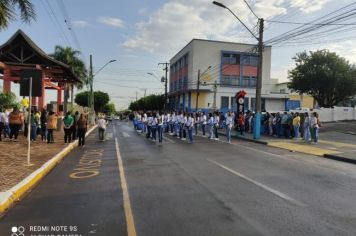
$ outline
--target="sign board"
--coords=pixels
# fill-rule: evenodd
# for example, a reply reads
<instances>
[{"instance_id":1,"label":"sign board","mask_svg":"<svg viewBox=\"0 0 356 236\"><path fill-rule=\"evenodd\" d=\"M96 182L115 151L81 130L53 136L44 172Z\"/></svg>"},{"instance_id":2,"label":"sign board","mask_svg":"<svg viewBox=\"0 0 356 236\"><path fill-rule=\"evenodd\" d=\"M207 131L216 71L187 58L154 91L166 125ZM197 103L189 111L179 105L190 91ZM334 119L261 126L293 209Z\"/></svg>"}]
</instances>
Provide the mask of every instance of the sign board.
<instances>
[{"instance_id":1,"label":"sign board","mask_svg":"<svg viewBox=\"0 0 356 236\"><path fill-rule=\"evenodd\" d=\"M35 97L41 97L42 95L42 71L33 69L31 70L23 70L21 71L20 88L20 96L29 96L30 79L32 76L32 96Z\"/></svg>"}]
</instances>

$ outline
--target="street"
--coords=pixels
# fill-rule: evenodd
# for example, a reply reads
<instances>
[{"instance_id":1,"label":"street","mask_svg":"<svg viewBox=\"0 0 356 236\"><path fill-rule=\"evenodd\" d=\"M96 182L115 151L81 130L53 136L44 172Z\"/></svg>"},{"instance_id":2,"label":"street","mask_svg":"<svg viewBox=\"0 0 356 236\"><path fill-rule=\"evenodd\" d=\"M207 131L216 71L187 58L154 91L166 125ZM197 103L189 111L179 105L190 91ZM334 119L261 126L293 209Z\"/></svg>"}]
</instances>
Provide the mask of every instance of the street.
<instances>
[{"instance_id":1,"label":"street","mask_svg":"<svg viewBox=\"0 0 356 236\"><path fill-rule=\"evenodd\" d=\"M25 227L25 235L51 234L55 232L52 226L66 226L67 228L58 229L55 233L86 235L253 235L356 235L356 170L354 165L305 154L283 150L238 140L233 140L232 144L195 136L195 144L189 144L166 134L162 145L155 143L134 131L131 123L114 121L107 131L107 142L97 142L97 131L88 136L86 148L77 148L72 152L31 192L0 219L0 235L11 235L11 227Z\"/></svg>"}]
</instances>

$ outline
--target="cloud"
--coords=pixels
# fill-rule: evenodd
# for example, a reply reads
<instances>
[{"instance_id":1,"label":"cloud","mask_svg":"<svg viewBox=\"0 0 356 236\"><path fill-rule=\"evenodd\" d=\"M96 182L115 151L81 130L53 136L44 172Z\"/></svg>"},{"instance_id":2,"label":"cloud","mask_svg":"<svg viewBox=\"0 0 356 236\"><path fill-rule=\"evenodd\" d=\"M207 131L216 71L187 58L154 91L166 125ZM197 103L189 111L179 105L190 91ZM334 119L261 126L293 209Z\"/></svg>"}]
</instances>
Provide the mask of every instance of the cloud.
<instances>
[{"instance_id":1,"label":"cloud","mask_svg":"<svg viewBox=\"0 0 356 236\"><path fill-rule=\"evenodd\" d=\"M129 37L121 43L121 46L131 49L142 49L152 53L167 55L172 55L180 49L193 38L198 38L239 42L255 43L248 31L225 9L216 6L205 0L170 0L150 14L147 11L148 19L137 23L135 26L135 34ZM299 8L303 11L308 12L315 11L323 6L328 0L293 0L289 2L285 0L254 0L252 6L258 16L264 18L287 14L291 6ZM253 29L257 22L256 18L252 14L243 1L229 0L225 0L224 4L230 7L250 29ZM314 5L309 5L310 1Z\"/></svg>"},{"instance_id":2,"label":"cloud","mask_svg":"<svg viewBox=\"0 0 356 236\"><path fill-rule=\"evenodd\" d=\"M89 26L89 23L87 21L81 20L76 20L78 21L74 21L72 22L74 27L80 28L84 28Z\"/></svg>"},{"instance_id":3,"label":"cloud","mask_svg":"<svg viewBox=\"0 0 356 236\"><path fill-rule=\"evenodd\" d=\"M98 19L98 23L99 22L103 24L111 26L117 28L125 28L124 23L121 19L117 18L107 17L99 17Z\"/></svg>"},{"instance_id":4,"label":"cloud","mask_svg":"<svg viewBox=\"0 0 356 236\"><path fill-rule=\"evenodd\" d=\"M291 6L300 10L305 13L309 13L317 11L322 9L324 5L330 1L331 0L292 0L291 2Z\"/></svg>"},{"instance_id":5,"label":"cloud","mask_svg":"<svg viewBox=\"0 0 356 236\"><path fill-rule=\"evenodd\" d=\"M352 48L354 48L355 41L353 40L346 40L346 41L334 43L328 43L321 45L320 46L316 48L314 47L312 51L320 50L323 49L327 49L331 52L334 52L340 56L343 57L351 63L355 63L356 65L356 50Z\"/></svg>"}]
</instances>

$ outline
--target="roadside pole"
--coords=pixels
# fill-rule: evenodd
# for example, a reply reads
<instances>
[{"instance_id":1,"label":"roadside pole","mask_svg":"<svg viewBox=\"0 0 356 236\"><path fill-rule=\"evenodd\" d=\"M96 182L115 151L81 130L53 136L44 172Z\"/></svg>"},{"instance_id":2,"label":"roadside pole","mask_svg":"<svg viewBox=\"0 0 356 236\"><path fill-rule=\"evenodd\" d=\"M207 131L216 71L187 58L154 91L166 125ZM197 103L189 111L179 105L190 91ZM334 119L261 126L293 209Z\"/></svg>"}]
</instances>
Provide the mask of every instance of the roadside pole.
<instances>
[{"instance_id":1,"label":"roadside pole","mask_svg":"<svg viewBox=\"0 0 356 236\"><path fill-rule=\"evenodd\" d=\"M214 91L213 89L214 93L213 104L213 109L215 113L216 109L216 101L217 87L217 81L215 81L214 84L214 89L213 87Z\"/></svg>"},{"instance_id":2,"label":"roadside pole","mask_svg":"<svg viewBox=\"0 0 356 236\"><path fill-rule=\"evenodd\" d=\"M196 100L196 112L198 112L198 101L199 97L200 93L199 95L200 83L200 68L198 71L197 89Z\"/></svg>"},{"instance_id":3,"label":"roadside pole","mask_svg":"<svg viewBox=\"0 0 356 236\"><path fill-rule=\"evenodd\" d=\"M27 128L28 128L27 133L27 140L28 144L27 155L27 165L30 166L31 166L30 159L30 154L31 136L30 138L31 130L31 124L32 102L32 77L30 77L29 86L29 109L28 118L27 123L28 121Z\"/></svg>"}]
</instances>

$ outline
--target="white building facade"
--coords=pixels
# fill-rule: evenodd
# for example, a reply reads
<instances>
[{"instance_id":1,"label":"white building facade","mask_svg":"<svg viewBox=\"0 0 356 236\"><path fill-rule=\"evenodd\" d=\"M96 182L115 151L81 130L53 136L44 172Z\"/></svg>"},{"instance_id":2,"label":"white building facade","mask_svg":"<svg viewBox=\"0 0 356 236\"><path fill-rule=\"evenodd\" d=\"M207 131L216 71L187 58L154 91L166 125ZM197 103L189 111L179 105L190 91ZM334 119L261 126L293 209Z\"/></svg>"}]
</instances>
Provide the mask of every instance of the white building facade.
<instances>
[{"instance_id":1,"label":"white building facade","mask_svg":"<svg viewBox=\"0 0 356 236\"><path fill-rule=\"evenodd\" d=\"M243 90L247 93L245 100L245 110L255 110L255 97L257 76L258 58L255 51L256 45L206 40L197 39L193 39L170 60L169 95L169 104L171 110L192 111L199 110L206 111L217 110L224 112L229 110L236 111L235 95L238 91ZM270 78L271 62L271 47L265 47L263 57L262 86L262 110L273 111L281 111L285 109L285 105L288 98L287 94L274 93L273 90L278 81ZM198 72L200 69L200 81L198 103L197 98Z\"/></svg>"}]
</instances>

